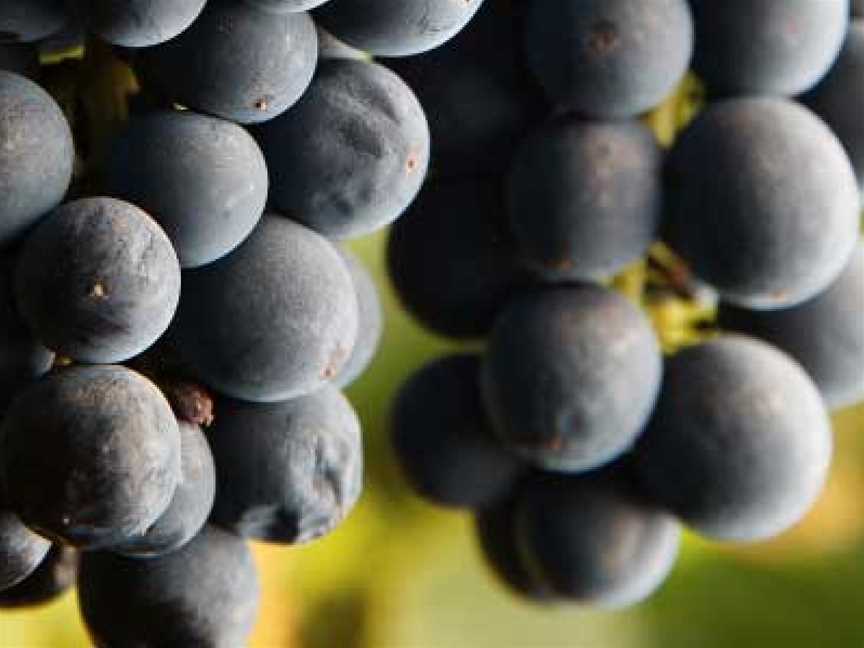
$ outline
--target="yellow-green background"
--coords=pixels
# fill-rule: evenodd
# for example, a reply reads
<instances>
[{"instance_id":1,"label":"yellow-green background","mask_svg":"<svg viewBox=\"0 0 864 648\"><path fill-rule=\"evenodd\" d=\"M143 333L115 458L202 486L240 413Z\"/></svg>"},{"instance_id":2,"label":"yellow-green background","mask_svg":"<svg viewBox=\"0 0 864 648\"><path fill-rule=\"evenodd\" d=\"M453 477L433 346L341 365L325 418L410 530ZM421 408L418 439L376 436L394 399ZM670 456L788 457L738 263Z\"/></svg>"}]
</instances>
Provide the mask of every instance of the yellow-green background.
<instances>
[{"instance_id":1,"label":"yellow-green background","mask_svg":"<svg viewBox=\"0 0 864 648\"><path fill-rule=\"evenodd\" d=\"M260 617L251 645L260 648L655 648L859 648L864 647L864 406L836 415L837 452L831 480L819 505L801 525L776 541L756 546L733 548L688 538L678 565L664 588L648 602L624 613L594 612L572 608L541 609L516 599L496 583L477 552L468 515L427 506L413 497L394 464L388 443L387 417L394 390L412 370L453 345L422 331L398 306L383 273L383 234L353 245L376 273L386 305L387 327L381 351L369 371L349 391L364 422L367 471L364 498L343 526L329 537L303 548L254 545L264 589ZM44 608L0 613L0 646L4 648L89 646L78 616L74 593Z\"/></svg>"}]
</instances>

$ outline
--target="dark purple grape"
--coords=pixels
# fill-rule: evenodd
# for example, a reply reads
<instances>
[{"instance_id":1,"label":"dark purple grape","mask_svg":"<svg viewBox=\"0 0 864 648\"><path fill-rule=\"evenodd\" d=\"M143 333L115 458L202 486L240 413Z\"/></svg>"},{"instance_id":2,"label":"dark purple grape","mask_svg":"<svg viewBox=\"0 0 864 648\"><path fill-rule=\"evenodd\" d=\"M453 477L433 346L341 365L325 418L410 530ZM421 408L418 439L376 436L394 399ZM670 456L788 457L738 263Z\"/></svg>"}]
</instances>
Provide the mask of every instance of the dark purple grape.
<instances>
[{"instance_id":1,"label":"dark purple grape","mask_svg":"<svg viewBox=\"0 0 864 648\"><path fill-rule=\"evenodd\" d=\"M645 315L621 294L588 284L532 291L512 300L497 319L486 352L482 376L483 395L494 431L507 447L545 470L581 472L609 463L631 447L649 418L660 387L662 363L658 341Z\"/></svg>"},{"instance_id":2,"label":"dark purple grape","mask_svg":"<svg viewBox=\"0 0 864 648\"><path fill-rule=\"evenodd\" d=\"M633 117L659 104L671 93L687 71L693 47L693 24L687 0L556 0L538 0L528 4L524 46L529 66L553 102L582 115L602 119L616 119Z\"/></svg>"},{"instance_id":3,"label":"dark purple grape","mask_svg":"<svg viewBox=\"0 0 864 648\"><path fill-rule=\"evenodd\" d=\"M2 457L9 500L26 525L51 538L81 548L102 548L137 536L151 526L168 507L180 476L180 439L176 421L167 401L155 385L144 377L123 367L102 365L64 368L26 389L13 401L0 429L3 438Z\"/></svg>"},{"instance_id":4,"label":"dark purple grape","mask_svg":"<svg viewBox=\"0 0 864 648\"><path fill-rule=\"evenodd\" d=\"M376 56L408 56L422 53L440 46L453 37L466 26L484 0L365 0L331 0L315 11L315 17L327 30L346 43Z\"/></svg>"},{"instance_id":5,"label":"dark purple grape","mask_svg":"<svg viewBox=\"0 0 864 648\"><path fill-rule=\"evenodd\" d=\"M693 11L696 36L693 65L695 70L705 81L711 94L724 96L739 95L775 95L792 96L810 89L827 71L839 52L849 19L849 0L689 0Z\"/></svg>"},{"instance_id":6,"label":"dark purple grape","mask_svg":"<svg viewBox=\"0 0 864 648\"><path fill-rule=\"evenodd\" d=\"M830 421L823 401L814 383L799 365L787 355L764 342L743 336L726 336L681 351L668 361L662 392L654 416L634 453L640 480L646 493L703 535L722 540L753 541L774 537L798 522L811 507L823 488L830 466L833 444Z\"/></svg>"},{"instance_id":7,"label":"dark purple grape","mask_svg":"<svg viewBox=\"0 0 864 648\"><path fill-rule=\"evenodd\" d=\"M718 313L721 327L760 338L780 348L800 363L816 383L829 406L834 409L854 404L864 399L864 246L859 245L848 266L828 289L811 299L791 308L771 311L752 311L722 303Z\"/></svg>"},{"instance_id":8,"label":"dark purple grape","mask_svg":"<svg viewBox=\"0 0 864 648\"><path fill-rule=\"evenodd\" d=\"M71 182L74 157L74 149L70 126L56 101L40 87L28 79L13 73L0 71L0 142L4 143L0 150L0 244L7 245L23 238L27 231L62 201Z\"/></svg>"},{"instance_id":9,"label":"dark purple grape","mask_svg":"<svg viewBox=\"0 0 864 648\"><path fill-rule=\"evenodd\" d=\"M180 297L181 272L176 253L165 233L149 215L130 203L109 198L85 198L61 206L48 215L27 239L19 259L15 279L17 300L22 317L47 347L81 362L108 363L124 361L146 350L165 332L175 313Z\"/></svg>"},{"instance_id":10,"label":"dark purple grape","mask_svg":"<svg viewBox=\"0 0 864 648\"><path fill-rule=\"evenodd\" d=\"M431 362L414 373L402 386L395 399L392 418L392 444L404 475L419 495L436 504L460 508L477 509L492 504L510 492L517 480L528 469L525 464L509 452L492 433L482 406L479 385L481 357L477 355L450 355Z\"/></svg>"},{"instance_id":11,"label":"dark purple grape","mask_svg":"<svg viewBox=\"0 0 864 648\"><path fill-rule=\"evenodd\" d=\"M217 471L217 494L211 521L245 537L277 543L290 544L308 542L328 533L341 523L355 505L361 492L363 460L359 420L349 402L335 387L326 386L308 395L273 404L249 403L224 399L217 403L217 418L207 432Z\"/></svg>"},{"instance_id":12,"label":"dark purple grape","mask_svg":"<svg viewBox=\"0 0 864 648\"><path fill-rule=\"evenodd\" d=\"M802 97L802 101L807 105L830 126L842 143L855 169L860 187L864 187L864 125L856 108L864 103L864 20L853 20L850 25L843 48L839 57L830 71L812 91Z\"/></svg>"},{"instance_id":13,"label":"dark purple grape","mask_svg":"<svg viewBox=\"0 0 864 648\"><path fill-rule=\"evenodd\" d=\"M209 524L192 541L176 552L148 560L138 560L104 552L84 552L79 570L78 599L81 613L94 644L100 647L139 646L236 648L247 645L258 613L260 588L252 555L243 539Z\"/></svg>"},{"instance_id":14,"label":"dark purple grape","mask_svg":"<svg viewBox=\"0 0 864 648\"><path fill-rule=\"evenodd\" d=\"M852 165L835 135L809 109L786 99L759 97L726 100L712 104L683 134L672 151L667 164L665 240L680 254L699 278L714 286L726 301L748 308L763 310L789 307L809 299L826 288L846 266L858 239L860 198Z\"/></svg>"},{"instance_id":15,"label":"dark purple grape","mask_svg":"<svg viewBox=\"0 0 864 648\"><path fill-rule=\"evenodd\" d=\"M142 49L134 63L145 85L179 103L199 111L246 124L266 121L284 112L298 100L311 82L317 59L317 38L313 22L306 12L274 13L237 0L209 0L203 12L191 27L175 38L154 47Z\"/></svg>"}]
</instances>

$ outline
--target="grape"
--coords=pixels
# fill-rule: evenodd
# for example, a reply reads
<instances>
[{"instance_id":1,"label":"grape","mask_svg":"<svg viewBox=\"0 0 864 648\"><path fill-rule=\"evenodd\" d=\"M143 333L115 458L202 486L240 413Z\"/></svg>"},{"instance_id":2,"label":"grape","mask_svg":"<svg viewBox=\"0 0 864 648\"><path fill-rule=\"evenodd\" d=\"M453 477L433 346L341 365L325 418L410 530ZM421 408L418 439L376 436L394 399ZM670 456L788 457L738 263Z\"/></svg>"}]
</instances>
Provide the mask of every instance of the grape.
<instances>
[{"instance_id":1,"label":"grape","mask_svg":"<svg viewBox=\"0 0 864 648\"><path fill-rule=\"evenodd\" d=\"M142 49L135 65L144 83L174 100L191 108L242 123L255 123L271 119L285 111L297 101L311 82L317 59L317 39L313 22L306 13L273 14L235 0L210 0L201 15L190 28L176 38L151 48Z\"/></svg>"},{"instance_id":2,"label":"grape","mask_svg":"<svg viewBox=\"0 0 864 648\"><path fill-rule=\"evenodd\" d=\"M547 584L539 581L536 576L530 572L517 546L516 531L514 522L516 497L512 495L504 499L476 512L474 516L474 528L482 555L493 573L514 593L536 603L551 603L554 598Z\"/></svg>"},{"instance_id":3,"label":"grape","mask_svg":"<svg viewBox=\"0 0 864 648\"><path fill-rule=\"evenodd\" d=\"M207 441L199 426L183 421L178 421L181 451L181 471L180 478L169 507L143 534L112 547L111 551L131 557L150 558L177 550L194 538L203 527L212 509L215 496L216 479L214 461Z\"/></svg>"},{"instance_id":4,"label":"grape","mask_svg":"<svg viewBox=\"0 0 864 648\"><path fill-rule=\"evenodd\" d=\"M468 179L439 183L427 183L412 206L392 227L387 252L389 276L404 307L429 329L451 337L478 337L486 334L516 281L512 243L505 226L500 188L495 180Z\"/></svg>"},{"instance_id":5,"label":"grape","mask_svg":"<svg viewBox=\"0 0 864 648\"><path fill-rule=\"evenodd\" d=\"M8 509L5 502L0 502L0 592L16 585L28 577L40 564L50 548L51 543L27 528L18 516L12 511Z\"/></svg>"},{"instance_id":6,"label":"grape","mask_svg":"<svg viewBox=\"0 0 864 648\"><path fill-rule=\"evenodd\" d=\"M498 318L489 341L482 374L483 396L496 433L508 447L545 470L577 472L595 468L618 457L634 443L652 411L660 384L662 364L658 342L645 316L621 295L597 286L583 285L533 291L513 299Z\"/></svg>"},{"instance_id":7,"label":"grape","mask_svg":"<svg viewBox=\"0 0 864 648\"><path fill-rule=\"evenodd\" d=\"M115 142L106 165L105 193L134 202L154 216L175 246L181 265L185 268L201 266L217 260L235 248L250 234L262 215L267 198L268 174L263 155L255 141L242 127L227 121L190 112L160 111L134 121L124 135Z\"/></svg>"},{"instance_id":8,"label":"grape","mask_svg":"<svg viewBox=\"0 0 864 648\"><path fill-rule=\"evenodd\" d=\"M677 558L680 541L680 525L672 516L647 503L619 477L604 474L538 479L522 493L516 506L515 519L517 543L523 559L538 579L549 584L554 594L571 600L604 608L622 608L642 601L654 592L668 576Z\"/></svg>"},{"instance_id":9,"label":"grape","mask_svg":"<svg viewBox=\"0 0 864 648\"><path fill-rule=\"evenodd\" d=\"M815 297L793 308L766 312L751 311L723 304L719 311L719 321L722 327L761 338L785 351L802 364L819 388L828 405L834 408L840 408L864 400L864 246L859 245L847 267L829 288Z\"/></svg>"},{"instance_id":10,"label":"grape","mask_svg":"<svg viewBox=\"0 0 864 648\"><path fill-rule=\"evenodd\" d=\"M330 0L241 0L264 10L279 13L297 12L310 10Z\"/></svg>"},{"instance_id":11,"label":"grape","mask_svg":"<svg viewBox=\"0 0 864 648\"><path fill-rule=\"evenodd\" d=\"M586 116L603 119L632 117L655 106L671 93L687 71L693 47L693 24L686 0L581 0L542 0L529 4L525 32L525 49L529 66L553 102Z\"/></svg>"},{"instance_id":12,"label":"grape","mask_svg":"<svg viewBox=\"0 0 864 648\"><path fill-rule=\"evenodd\" d=\"M27 230L62 201L71 181L74 156L72 134L68 123L56 102L41 88L30 80L13 73L0 71L0 245L7 245L21 238Z\"/></svg>"},{"instance_id":13,"label":"grape","mask_svg":"<svg viewBox=\"0 0 864 648\"><path fill-rule=\"evenodd\" d=\"M471 24L447 45L420 56L391 59L388 64L416 93L427 114L434 144L432 165L435 178L451 178L472 175L493 175L504 171L516 144L540 101L519 73L512 20L512 9L507 1L495 0L483 4Z\"/></svg>"},{"instance_id":14,"label":"grape","mask_svg":"<svg viewBox=\"0 0 864 648\"><path fill-rule=\"evenodd\" d=\"M4 444L2 455L10 502L23 521L37 532L80 548L99 548L142 533L167 509L180 475L180 442L176 421L166 400L151 382L132 371L119 366L78 366L61 370L24 390L13 402L0 429Z\"/></svg>"},{"instance_id":15,"label":"grape","mask_svg":"<svg viewBox=\"0 0 864 648\"><path fill-rule=\"evenodd\" d=\"M60 30L68 19L63 0L4 0L0 10L0 42L31 42L40 40Z\"/></svg>"},{"instance_id":16,"label":"grape","mask_svg":"<svg viewBox=\"0 0 864 648\"><path fill-rule=\"evenodd\" d=\"M440 46L453 37L466 26L480 6L483 0L386 0L331 0L315 11L316 21L342 41L377 56L408 56L422 53Z\"/></svg>"},{"instance_id":17,"label":"grape","mask_svg":"<svg viewBox=\"0 0 864 648\"><path fill-rule=\"evenodd\" d=\"M70 547L54 544L49 550L45 557L31 574L14 586L0 592L0 608L10 609L37 606L52 602L70 589L75 583L77 573L78 551Z\"/></svg>"},{"instance_id":18,"label":"grape","mask_svg":"<svg viewBox=\"0 0 864 648\"><path fill-rule=\"evenodd\" d=\"M849 0L691 0L696 34L696 44L693 63L694 69L705 81L711 94L718 95L796 95L811 88L827 71L837 56L848 24Z\"/></svg>"},{"instance_id":19,"label":"grape","mask_svg":"<svg viewBox=\"0 0 864 648\"><path fill-rule=\"evenodd\" d=\"M50 214L26 241L16 272L16 293L22 316L46 347L83 362L106 363L123 361L145 350L155 342L167 328L176 310L180 292L180 269L176 255L166 235L147 214L131 204L108 198L87 198L65 204Z\"/></svg>"},{"instance_id":20,"label":"grape","mask_svg":"<svg viewBox=\"0 0 864 648\"><path fill-rule=\"evenodd\" d=\"M206 0L76 0L90 30L109 43L116 45L135 48L153 46L173 38L188 28L200 14L205 6Z\"/></svg>"},{"instance_id":21,"label":"grape","mask_svg":"<svg viewBox=\"0 0 864 648\"><path fill-rule=\"evenodd\" d=\"M292 110L257 129L256 135L264 152L271 175L270 201L289 217L329 237L339 239L358 237L378 230L396 219L417 195L426 173L429 155L429 131L422 108L408 86L390 70L375 63L345 59L322 60L310 89Z\"/></svg>"},{"instance_id":22,"label":"grape","mask_svg":"<svg viewBox=\"0 0 864 648\"><path fill-rule=\"evenodd\" d=\"M481 361L478 355L450 355L426 365L410 377L397 394L392 418L392 442L404 475L418 493L433 503L460 508L476 509L491 504L509 492L524 469L522 463L507 451L492 434L482 408L478 383Z\"/></svg>"},{"instance_id":23,"label":"grape","mask_svg":"<svg viewBox=\"0 0 864 648\"><path fill-rule=\"evenodd\" d=\"M535 274L547 280L604 278L615 273L644 254L657 235L662 204L661 177L662 155L651 131L636 122L584 122L568 117L546 124L522 143L512 162L507 187L509 211L520 257Z\"/></svg>"},{"instance_id":24,"label":"grape","mask_svg":"<svg viewBox=\"0 0 864 648\"><path fill-rule=\"evenodd\" d=\"M358 305L358 316L357 339L350 357L334 381L337 387L344 388L360 377L372 361L378 349L383 334L384 322L383 309L375 282L359 258L346 249L339 249L352 278Z\"/></svg>"},{"instance_id":25,"label":"grape","mask_svg":"<svg viewBox=\"0 0 864 648\"><path fill-rule=\"evenodd\" d=\"M216 648L234 648L247 645L257 614L260 590L254 562L246 543L234 535L209 525L188 544L176 552L149 560L135 560L104 552L87 552L82 555L79 573L78 600L80 609L93 642L98 646L206 646Z\"/></svg>"},{"instance_id":26,"label":"grape","mask_svg":"<svg viewBox=\"0 0 864 648\"><path fill-rule=\"evenodd\" d=\"M667 204L664 237L700 278L714 286L726 301L751 309L788 308L814 296L834 280L848 261L858 238L859 193L853 170L836 136L806 108L782 98L745 98L722 101L711 106L685 132L673 150L668 161Z\"/></svg>"},{"instance_id":27,"label":"grape","mask_svg":"<svg viewBox=\"0 0 864 648\"><path fill-rule=\"evenodd\" d=\"M309 395L274 404L254 404L224 399L218 403L218 417L208 433L217 469L217 494L211 521L245 537L285 544L308 542L329 533L343 520L357 502L362 486L362 451L359 421L349 402L335 387L327 386Z\"/></svg>"},{"instance_id":28,"label":"grape","mask_svg":"<svg viewBox=\"0 0 864 648\"><path fill-rule=\"evenodd\" d=\"M251 401L275 402L309 393L337 376L349 358L356 341L358 314L357 300L350 273L333 245L315 232L280 216L266 215L251 236L235 251L214 264L184 273L183 293L177 315L170 331L170 342L181 358L191 365L204 383L227 395Z\"/></svg>"},{"instance_id":29,"label":"grape","mask_svg":"<svg viewBox=\"0 0 864 648\"><path fill-rule=\"evenodd\" d=\"M864 127L861 123L860 116L855 108L864 102L864 21L858 20L851 22L841 54L831 71L810 93L803 97L803 102L807 105L830 126L843 144L856 172L860 188L864 186Z\"/></svg>"},{"instance_id":30,"label":"grape","mask_svg":"<svg viewBox=\"0 0 864 648\"><path fill-rule=\"evenodd\" d=\"M0 256L0 411L4 410L17 391L48 372L51 368L55 358L54 354L33 337L32 333L22 321L16 309L13 282L14 257Z\"/></svg>"},{"instance_id":31,"label":"grape","mask_svg":"<svg viewBox=\"0 0 864 648\"><path fill-rule=\"evenodd\" d=\"M651 424L641 439L635 453L640 478L645 490L701 534L722 540L751 541L775 537L800 520L821 493L829 468L832 450L831 426L819 391L800 366L785 354L764 342L741 336L727 336L681 351L668 362L661 396Z\"/></svg>"},{"instance_id":32,"label":"grape","mask_svg":"<svg viewBox=\"0 0 864 648\"><path fill-rule=\"evenodd\" d=\"M39 76L40 70L38 55L38 49L35 45L26 43L14 43L6 44L0 43L0 70L17 74L31 79L35 79Z\"/></svg>"}]
</instances>

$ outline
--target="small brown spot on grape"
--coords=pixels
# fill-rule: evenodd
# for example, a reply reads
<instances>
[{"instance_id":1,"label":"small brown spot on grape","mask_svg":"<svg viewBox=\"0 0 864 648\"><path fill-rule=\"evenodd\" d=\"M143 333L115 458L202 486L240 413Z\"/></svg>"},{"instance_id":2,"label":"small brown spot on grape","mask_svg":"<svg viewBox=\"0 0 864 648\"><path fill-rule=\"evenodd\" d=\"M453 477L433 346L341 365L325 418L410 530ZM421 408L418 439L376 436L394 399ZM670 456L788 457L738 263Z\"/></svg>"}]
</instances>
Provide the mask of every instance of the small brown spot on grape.
<instances>
[{"instance_id":1,"label":"small brown spot on grape","mask_svg":"<svg viewBox=\"0 0 864 648\"><path fill-rule=\"evenodd\" d=\"M89 294L91 298L99 300L103 299L107 296L107 292L104 285L100 282L97 281L92 287Z\"/></svg>"},{"instance_id":2,"label":"small brown spot on grape","mask_svg":"<svg viewBox=\"0 0 864 648\"><path fill-rule=\"evenodd\" d=\"M601 56L607 54L616 48L619 43L619 37L618 30L615 24L608 20L599 20L592 28L588 40L588 46L591 52Z\"/></svg>"},{"instance_id":3,"label":"small brown spot on grape","mask_svg":"<svg viewBox=\"0 0 864 648\"><path fill-rule=\"evenodd\" d=\"M336 377L340 369L343 365L347 357L347 354L341 346L337 346L335 350L331 354L328 363L323 370L321 375L324 380L331 380Z\"/></svg>"}]
</instances>

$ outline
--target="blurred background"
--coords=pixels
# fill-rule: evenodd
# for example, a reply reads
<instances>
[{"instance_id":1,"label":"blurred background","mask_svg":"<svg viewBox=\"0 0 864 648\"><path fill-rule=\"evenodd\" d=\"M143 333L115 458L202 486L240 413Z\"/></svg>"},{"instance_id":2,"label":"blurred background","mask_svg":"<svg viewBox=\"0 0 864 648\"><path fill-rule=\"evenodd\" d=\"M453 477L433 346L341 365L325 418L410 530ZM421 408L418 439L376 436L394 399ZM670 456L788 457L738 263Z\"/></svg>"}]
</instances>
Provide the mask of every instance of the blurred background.
<instances>
[{"instance_id":1,"label":"blurred background","mask_svg":"<svg viewBox=\"0 0 864 648\"><path fill-rule=\"evenodd\" d=\"M514 597L495 580L476 547L469 515L430 507L414 497L395 464L389 444L388 419L392 396L405 377L429 359L457 347L420 329L398 305L384 273L385 233L352 243L352 248L366 261L378 281L386 311L386 331L379 355L368 371L348 391L364 423L366 463L365 493L359 505L339 529L321 541L299 548L254 545L264 596L252 648L693 648L800 647L859 648L864 646L864 471L864 405L835 415L836 453L831 479L819 504L800 525L774 542L744 547L721 546L688 536L675 571L661 591L646 603L624 612L595 612L569 607L541 608ZM72 592L51 605L33 610L0 612L0 647L5 648L90 646L78 616L75 596Z\"/></svg>"}]
</instances>

